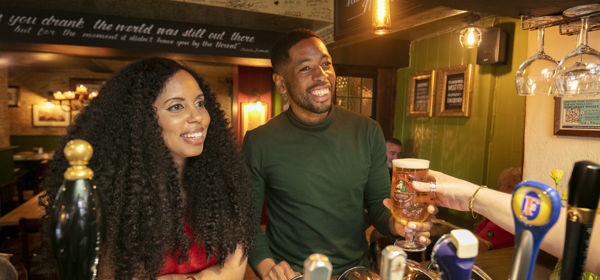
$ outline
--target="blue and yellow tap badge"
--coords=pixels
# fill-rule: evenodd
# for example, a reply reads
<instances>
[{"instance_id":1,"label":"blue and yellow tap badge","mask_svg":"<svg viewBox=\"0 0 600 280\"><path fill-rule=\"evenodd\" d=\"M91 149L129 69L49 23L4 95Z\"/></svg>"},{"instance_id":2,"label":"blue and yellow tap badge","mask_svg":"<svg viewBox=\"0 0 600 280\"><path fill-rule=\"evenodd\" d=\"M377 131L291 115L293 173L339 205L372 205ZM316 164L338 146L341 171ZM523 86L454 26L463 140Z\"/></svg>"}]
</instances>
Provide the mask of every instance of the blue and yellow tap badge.
<instances>
[{"instance_id":1,"label":"blue and yellow tap badge","mask_svg":"<svg viewBox=\"0 0 600 280\"><path fill-rule=\"evenodd\" d=\"M528 227L534 226L537 227L552 226L558 218L560 212L561 202L559 194L557 193L555 189L545 184L533 181L525 181L518 184L513 191L512 202L512 208L516 223L518 220L523 226Z\"/></svg>"}]
</instances>

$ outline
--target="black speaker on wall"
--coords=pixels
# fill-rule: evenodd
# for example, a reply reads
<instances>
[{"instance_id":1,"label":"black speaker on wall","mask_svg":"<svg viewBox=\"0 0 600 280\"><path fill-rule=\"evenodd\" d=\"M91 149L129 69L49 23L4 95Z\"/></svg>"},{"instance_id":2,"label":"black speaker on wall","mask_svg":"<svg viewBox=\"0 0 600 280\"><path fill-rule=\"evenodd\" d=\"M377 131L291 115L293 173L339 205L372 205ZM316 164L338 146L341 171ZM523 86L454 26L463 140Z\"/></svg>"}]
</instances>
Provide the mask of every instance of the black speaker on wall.
<instances>
[{"instance_id":1,"label":"black speaker on wall","mask_svg":"<svg viewBox=\"0 0 600 280\"><path fill-rule=\"evenodd\" d=\"M477 64L481 65L494 64L506 64L507 34L499 28L488 28L486 29L482 29L482 39L477 51Z\"/></svg>"}]
</instances>

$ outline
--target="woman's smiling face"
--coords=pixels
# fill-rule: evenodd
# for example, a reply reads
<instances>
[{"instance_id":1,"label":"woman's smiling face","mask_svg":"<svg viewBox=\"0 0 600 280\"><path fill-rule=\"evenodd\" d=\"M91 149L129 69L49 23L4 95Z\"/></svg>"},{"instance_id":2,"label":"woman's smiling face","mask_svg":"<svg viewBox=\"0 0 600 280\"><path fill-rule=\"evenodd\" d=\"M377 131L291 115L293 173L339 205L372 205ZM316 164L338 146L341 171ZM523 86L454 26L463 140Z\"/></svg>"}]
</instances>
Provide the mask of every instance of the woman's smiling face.
<instances>
[{"instance_id":1,"label":"woman's smiling face","mask_svg":"<svg viewBox=\"0 0 600 280\"><path fill-rule=\"evenodd\" d=\"M165 144L170 150L176 164L182 168L185 158L197 156L202 153L204 143L210 122L210 117L205 107L205 97L194 77L184 70L180 70L173 75L167 82L162 92L157 98L154 103L156 110L159 125L163 129L162 134Z\"/></svg>"}]
</instances>

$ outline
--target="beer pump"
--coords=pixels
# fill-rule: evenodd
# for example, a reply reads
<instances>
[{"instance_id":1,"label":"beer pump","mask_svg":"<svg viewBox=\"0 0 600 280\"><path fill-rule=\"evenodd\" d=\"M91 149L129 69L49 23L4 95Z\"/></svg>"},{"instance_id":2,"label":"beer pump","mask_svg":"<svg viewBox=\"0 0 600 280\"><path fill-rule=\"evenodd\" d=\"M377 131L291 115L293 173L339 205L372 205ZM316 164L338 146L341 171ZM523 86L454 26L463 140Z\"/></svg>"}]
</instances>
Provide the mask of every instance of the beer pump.
<instances>
[{"instance_id":1,"label":"beer pump","mask_svg":"<svg viewBox=\"0 0 600 280\"><path fill-rule=\"evenodd\" d=\"M97 274L98 254L100 243L100 231L101 227L100 212L100 202L94 186L90 182L93 176L93 171L86 166L92 155L92 146L87 142L79 139L70 141L64 149L65 156L71 165L64 174L64 183L59 189L49 214L49 219L52 235L50 239L54 255L58 263L59 274L62 279L96 279Z\"/></svg>"},{"instance_id":2,"label":"beer pump","mask_svg":"<svg viewBox=\"0 0 600 280\"><path fill-rule=\"evenodd\" d=\"M381 253L380 270L380 276L382 280L403 280L405 270L407 254L400 247L393 245L389 245L383 249Z\"/></svg>"},{"instance_id":3,"label":"beer pump","mask_svg":"<svg viewBox=\"0 0 600 280\"><path fill-rule=\"evenodd\" d=\"M474 234L465 229L456 229L447 234L443 235L436 243L433 248L432 255L432 267L438 266L440 273L441 280L468 280L472 279L472 271L476 257L478 253L478 241Z\"/></svg>"},{"instance_id":4,"label":"beer pump","mask_svg":"<svg viewBox=\"0 0 600 280\"><path fill-rule=\"evenodd\" d=\"M331 276L332 270L332 266L327 256L322 254L314 253L309 256L304 262L303 269L303 279L308 280L329 280Z\"/></svg>"},{"instance_id":5,"label":"beer pump","mask_svg":"<svg viewBox=\"0 0 600 280\"><path fill-rule=\"evenodd\" d=\"M568 194L566 233L562 262L561 279L581 279L583 275L588 246L598 203L598 199L600 194L600 166L594 163L587 161L580 161L575 163L569 183Z\"/></svg>"},{"instance_id":6,"label":"beer pump","mask_svg":"<svg viewBox=\"0 0 600 280\"><path fill-rule=\"evenodd\" d=\"M555 189L542 183L531 181L525 181L518 184L513 191L511 206L515 223L515 236L516 238L512 269L510 276L510 280L518 280L531 279L535 263L541 242L545 235L557 220L560 212L561 205L561 201L560 197Z\"/></svg>"}]
</instances>

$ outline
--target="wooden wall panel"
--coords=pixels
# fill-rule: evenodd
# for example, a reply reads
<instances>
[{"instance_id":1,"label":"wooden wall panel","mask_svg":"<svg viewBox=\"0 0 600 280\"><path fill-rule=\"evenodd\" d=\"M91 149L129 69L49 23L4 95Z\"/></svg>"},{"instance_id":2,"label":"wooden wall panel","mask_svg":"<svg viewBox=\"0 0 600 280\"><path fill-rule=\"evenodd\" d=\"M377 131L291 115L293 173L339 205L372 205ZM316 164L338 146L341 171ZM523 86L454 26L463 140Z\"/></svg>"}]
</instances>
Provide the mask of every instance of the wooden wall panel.
<instances>
[{"instance_id":1,"label":"wooden wall panel","mask_svg":"<svg viewBox=\"0 0 600 280\"><path fill-rule=\"evenodd\" d=\"M402 140L404 144L404 156L425 158L431 160L431 168L480 184L488 184L494 188L499 173L506 167L521 167L524 112L524 98L518 96L514 87L514 73L522 61L526 59L522 49L511 46L512 58L508 65L489 65L483 66L475 65L470 117L422 117L406 117L408 82L410 74L433 69L438 70L447 67L476 63L476 49L463 49L458 41L458 32L450 32L411 42L411 59L409 68L399 69L397 73L396 110L395 117L394 136ZM511 44L526 44L526 31L520 30L516 20L503 18L483 23L486 27L494 25L510 33L509 38L518 38L509 40Z\"/></svg>"}]
</instances>

